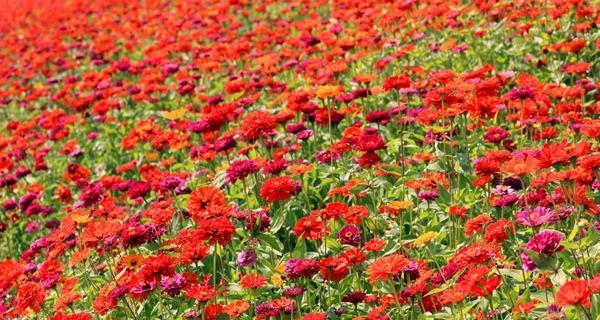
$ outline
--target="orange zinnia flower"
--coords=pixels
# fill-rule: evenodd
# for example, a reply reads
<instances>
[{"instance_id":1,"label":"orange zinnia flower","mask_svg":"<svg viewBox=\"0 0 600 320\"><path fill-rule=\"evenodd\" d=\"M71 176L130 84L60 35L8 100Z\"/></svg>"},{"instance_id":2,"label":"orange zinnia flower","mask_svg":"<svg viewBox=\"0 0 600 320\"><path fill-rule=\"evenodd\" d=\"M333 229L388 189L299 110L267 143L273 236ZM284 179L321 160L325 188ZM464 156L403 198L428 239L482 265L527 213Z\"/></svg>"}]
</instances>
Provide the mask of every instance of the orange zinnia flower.
<instances>
[{"instance_id":1,"label":"orange zinnia flower","mask_svg":"<svg viewBox=\"0 0 600 320\"><path fill-rule=\"evenodd\" d=\"M335 85L325 85L318 87L315 91L315 95L320 98L324 99L330 97L334 97L341 93L343 89L339 86Z\"/></svg>"},{"instance_id":2,"label":"orange zinnia flower","mask_svg":"<svg viewBox=\"0 0 600 320\"><path fill-rule=\"evenodd\" d=\"M398 275L404 268L408 266L409 260L403 256L399 254L392 254L392 255L385 257L380 258L374 261L368 268L367 272L369 276L369 282L372 284L378 281L387 281L391 277Z\"/></svg>"},{"instance_id":3,"label":"orange zinnia flower","mask_svg":"<svg viewBox=\"0 0 600 320\"><path fill-rule=\"evenodd\" d=\"M535 172L540 169L540 161L530 156L528 156L524 158L516 158L509 161L503 164L500 169L501 172L506 173L518 175L522 175L529 174Z\"/></svg>"}]
</instances>

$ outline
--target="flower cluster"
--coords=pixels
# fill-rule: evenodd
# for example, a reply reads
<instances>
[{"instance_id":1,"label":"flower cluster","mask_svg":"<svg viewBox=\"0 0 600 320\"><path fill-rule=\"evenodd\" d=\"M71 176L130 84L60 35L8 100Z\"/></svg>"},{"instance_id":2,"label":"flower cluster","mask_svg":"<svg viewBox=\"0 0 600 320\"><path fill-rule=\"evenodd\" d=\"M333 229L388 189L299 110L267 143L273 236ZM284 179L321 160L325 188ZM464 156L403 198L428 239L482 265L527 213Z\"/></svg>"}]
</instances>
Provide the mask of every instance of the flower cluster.
<instances>
[{"instance_id":1,"label":"flower cluster","mask_svg":"<svg viewBox=\"0 0 600 320\"><path fill-rule=\"evenodd\" d=\"M600 73L600 9L594 1L534 0L457 1L453 0L215 1L86 0L82 1L0 0L0 319L90 320L95 319L300 319L304 320L473 319L598 319L600 315Z\"/></svg>"}]
</instances>

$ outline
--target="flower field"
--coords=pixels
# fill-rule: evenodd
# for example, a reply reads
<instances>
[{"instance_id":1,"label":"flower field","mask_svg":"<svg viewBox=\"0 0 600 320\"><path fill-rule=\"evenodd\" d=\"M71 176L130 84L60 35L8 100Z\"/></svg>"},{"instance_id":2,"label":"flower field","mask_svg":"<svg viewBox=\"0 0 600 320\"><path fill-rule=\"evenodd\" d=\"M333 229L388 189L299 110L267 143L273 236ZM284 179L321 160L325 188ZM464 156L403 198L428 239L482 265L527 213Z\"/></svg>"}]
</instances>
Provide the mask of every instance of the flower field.
<instances>
[{"instance_id":1,"label":"flower field","mask_svg":"<svg viewBox=\"0 0 600 320\"><path fill-rule=\"evenodd\" d=\"M0 177L0 319L88 320L93 319L301 319L305 320L472 319L600 319L600 4L593 0L447 0L302 0L198 0L0 0Z\"/></svg>"}]
</instances>

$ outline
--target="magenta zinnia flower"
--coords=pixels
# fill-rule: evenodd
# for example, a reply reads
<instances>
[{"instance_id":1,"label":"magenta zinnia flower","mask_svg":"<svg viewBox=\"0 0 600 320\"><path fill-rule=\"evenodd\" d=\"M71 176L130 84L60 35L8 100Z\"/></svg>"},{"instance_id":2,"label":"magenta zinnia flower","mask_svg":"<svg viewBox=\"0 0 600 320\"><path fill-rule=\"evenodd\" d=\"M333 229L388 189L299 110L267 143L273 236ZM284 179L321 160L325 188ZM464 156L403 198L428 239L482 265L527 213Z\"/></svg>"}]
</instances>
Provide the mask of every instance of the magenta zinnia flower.
<instances>
[{"instance_id":1,"label":"magenta zinnia flower","mask_svg":"<svg viewBox=\"0 0 600 320\"><path fill-rule=\"evenodd\" d=\"M304 278L308 278L319 272L320 269L319 264L316 260L308 258L293 258L288 260L285 264L285 271L284 273L286 278L291 279Z\"/></svg>"},{"instance_id":2,"label":"magenta zinnia flower","mask_svg":"<svg viewBox=\"0 0 600 320\"><path fill-rule=\"evenodd\" d=\"M173 276L169 276L165 277L161 280L160 284L163 289L165 293L172 297L177 296L186 284L186 279L180 274L174 274Z\"/></svg>"},{"instance_id":3,"label":"magenta zinnia flower","mask_svg":"<svg viewBox=\"0 0 600 320\"><path fill-rule=\"evenodd\" d=\"M247 249L238 253L237 256L236 262L238 266L243 267L247 267L252 265L256 262L257 258L257 256L255 252L251 249Z\"/></svg>"},{"instance_id":4,"label":"magenta zinnia flower","mask_svg":"<svg viewBox=\"0 0 600 320\"><path fill-rule=\"evenodd\" d=\"M256 163L252 160L246 160L242 160L234 161L231 165L226 171L227 180L232 184L238 180L243 180L248 176L258 171L259 169Z\"/></svg>"},{"instance_id":5,"label":"magenta zinnia flower","mask_svg":"<svg viewBox=\"0 0 600 320\"><path fill-rule=\"evenodd\" d=\"M539 206L532 210L528 208L523 209L516 215L516 219L520 224L524 226L535 227L545 224L549 224L557 221L558 219L555 213L551 210L547 208Z\"/></svg>"},{"instance_id":6,"label":"magenta zinnia flower","mask_svg":"<svg viewBox=\"0 0 600 320\"><path fill-rule=\"evenodd\" d=\"M504 129L502 127L494 126L493 126L488 128L484 136L484 137L487 142L494 143L494 144L499 143L503 140L508 137L508 132Z\"/></svg>"},{"instance_id":7,"label":"magenta zinnia flower","mask_svg":"<svg viewBox=\"0 0 600 320\"><path fill-rule=\"evenodd\" d=\"M345 244L353 246L357 246L360 242L361 238L361 233L359 229L356 225L351 224L345 226L341 228L338 234L338 238L341 244Z\"/></svg>"},{"instance_id":8,"label":"magenta zinnia flower","mask_svg":"<svg viewBox=\"0 0 600 320\"><path fill-rule=\"evenodd\" d=\"M222 151L226 151L230 149L235 147L237 143L236 142L233 137L227 136L217 139L214 143L214 150L218 152Z\"/></svg>"},{"instance_id":9,"label":"magenta zinnia flower","mask_svg":"<svg viewBox=\"0 0 600 320\"><path fill-rule=\"evenodd\" d=\"M565 239L565 236L563 234L557 231L553 230L543 230L537 234L532 237L524 246L525 249L533 251L544 254L549 256L555 253L564 249L559 243ZM520 253L523 264L522 268L526 271L533 271L537 266L529 256L524 251Z\"/></svg>"}]
</instances>

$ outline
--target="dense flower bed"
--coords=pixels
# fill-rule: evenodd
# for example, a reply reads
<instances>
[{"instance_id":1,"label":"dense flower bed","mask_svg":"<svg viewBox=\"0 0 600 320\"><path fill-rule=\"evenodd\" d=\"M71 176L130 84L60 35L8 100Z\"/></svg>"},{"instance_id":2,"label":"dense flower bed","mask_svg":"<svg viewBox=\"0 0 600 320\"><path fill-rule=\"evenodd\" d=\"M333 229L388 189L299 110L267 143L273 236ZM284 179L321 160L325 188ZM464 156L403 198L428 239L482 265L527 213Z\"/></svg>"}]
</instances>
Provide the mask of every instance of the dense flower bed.
<instances>
[{"instance_id":1,"label":"dense flower bed","mask_svg":"<svg viewBox=\"0 0 600 320\"><path fill-rule=\"evenodd\" d=\"M600 89L600 8L591 1L439 1L317 0L313 1L63 0L1 0L0 50L0 318L73 319L526 319L598 319L600 315Z\"/></svg>"}]
</instances>

